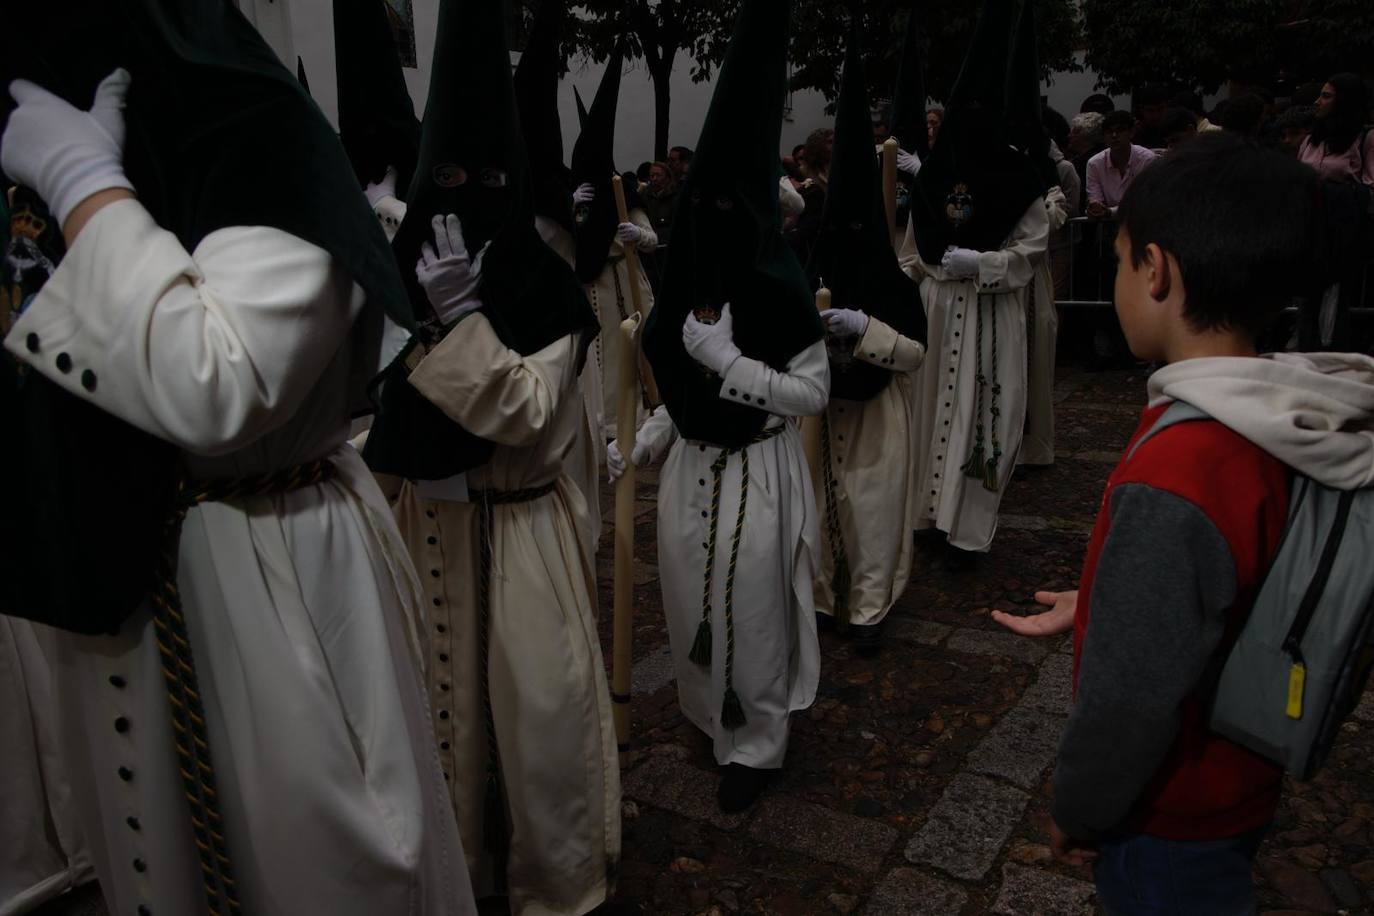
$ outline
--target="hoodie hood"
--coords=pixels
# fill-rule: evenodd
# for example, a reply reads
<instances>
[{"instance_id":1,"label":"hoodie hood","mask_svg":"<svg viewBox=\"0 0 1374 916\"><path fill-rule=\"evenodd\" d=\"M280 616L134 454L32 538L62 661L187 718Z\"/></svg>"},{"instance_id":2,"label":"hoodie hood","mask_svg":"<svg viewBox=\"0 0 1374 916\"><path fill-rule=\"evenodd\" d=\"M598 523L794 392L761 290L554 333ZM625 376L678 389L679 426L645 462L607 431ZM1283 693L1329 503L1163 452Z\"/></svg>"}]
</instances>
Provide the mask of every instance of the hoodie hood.
<instances>
[{"instance_id":1,"label":"hoodie hood","mask_svg":"<svg viewBox=\"0 0 1374 916\"><path fill-rule=\"evenodd\" d=\"M1151 407L1173 400L1181 400L1195 406L1300 473L1337 490L1351 490L1374 485L1374 357L1357 354L1315 353L1307 354L1277 354L1256 358L1200 358L1169 365L1152 375L1147 386Z\"/></svg>"}]
</instances>

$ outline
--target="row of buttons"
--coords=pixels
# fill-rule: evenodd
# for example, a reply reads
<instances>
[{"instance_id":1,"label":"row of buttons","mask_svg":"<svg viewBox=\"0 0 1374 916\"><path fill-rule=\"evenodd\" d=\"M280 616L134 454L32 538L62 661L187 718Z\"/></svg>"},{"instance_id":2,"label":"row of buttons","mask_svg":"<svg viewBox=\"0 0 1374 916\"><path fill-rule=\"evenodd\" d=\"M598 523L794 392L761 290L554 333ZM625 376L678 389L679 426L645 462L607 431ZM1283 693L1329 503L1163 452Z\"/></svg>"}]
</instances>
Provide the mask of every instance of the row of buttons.
<instances>
[{"instance_id":1,"label":"row of buttons","mask_svg":"<svg viewBox=\"0 0 1374 916\"><path fill-rule=\"evenodd\" d=\"M438 661L445 666L450 660L449 652L441 650L451 648L447 643L448 625L441 621L435 621L435 631L441 638L435 640ZM426 544L431 548L439 548L441 530L436 523L430 534L426 536ZM435 563L430 570L432 578L442 580L442 571L438 565L442 560L441 554L431 558ZM431 599L432 604L438 614L443 614L444 600L440 593L435 593ZM447 679L438 681L437 685L442 693L447 694L451 691L451 683ZM439 720L446 722L452 717L448 709L439 709L437 715ZM452 745L446 736L439 741L440 750L448 752ZM437 512L431 508L425 511L426 517L432 521L436 520ZM451 775L445 766L443 773L445 780L450 781Z\"/></svg>"},{"instance_id":2,"label":"row of buttons","mask_svg":"<svg viewBox=\"0 0 1374 916\"><path fill-rule=\"evenodd\" d=\"M55 358L54 363L59 372L65 375L70 373L74 367L70 355L65 352L59 352ZM81 373L80 382L83 388L89 392L94 392L97 386L97 377L93 370L87 369ZM41 349L41 342L38 334L30 332L27 336L25 342L27 350L32 354L38 354Z\"/></svg>"},{"instance_id":3,"label":"row of buttons","mask_svg":"<svg viewBox=\"0 0 1374 916\"><path fill-rule=\"evenodd\" d=\"M132 725L130 719L122 714L114 718L113 727L118 734L124 735L130 732ZM135 773L127 766L120 765L116 771L118 778L126 784L132 782ZM136 815L131 814L125 817L125 823L129 829L135 833L141 833L141 821ZM114 674L109 676L108 681L116 690L123 691L127 686L127 680L121 675ZM135 872L143 875L147 870L147 863L139 856L132 858L132 866ZM152 910L147 904L139 904L136 909L137 916L151 916Z\"/></svg>"}]
</instances>

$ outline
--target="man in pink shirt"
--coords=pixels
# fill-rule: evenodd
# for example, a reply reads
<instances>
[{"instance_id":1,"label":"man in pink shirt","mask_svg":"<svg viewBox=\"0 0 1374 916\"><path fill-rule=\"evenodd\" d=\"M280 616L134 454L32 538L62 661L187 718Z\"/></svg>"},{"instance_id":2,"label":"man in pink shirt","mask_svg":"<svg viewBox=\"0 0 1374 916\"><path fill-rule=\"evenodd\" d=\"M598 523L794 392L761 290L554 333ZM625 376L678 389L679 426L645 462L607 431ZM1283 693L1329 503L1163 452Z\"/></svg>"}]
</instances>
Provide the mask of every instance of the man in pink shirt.
<instances>
[{"instance_id":1,"label":"man in pink shirt","mask_svg":"<svg viewBox=\"0 0 1374 916\"><path fill-rule=\"evenodd\" d=\"M1089 217L1100 219L1114 215L1119 204L1133 180L1158 157L1152 150L1132 144L1135 121L1134 116L1125 111L1115 111L1108 114L1103 123L1104 138L1109 147L1089 160L1086 173L1088 205L1086 213Z\"/></svg>"}]
</instances>

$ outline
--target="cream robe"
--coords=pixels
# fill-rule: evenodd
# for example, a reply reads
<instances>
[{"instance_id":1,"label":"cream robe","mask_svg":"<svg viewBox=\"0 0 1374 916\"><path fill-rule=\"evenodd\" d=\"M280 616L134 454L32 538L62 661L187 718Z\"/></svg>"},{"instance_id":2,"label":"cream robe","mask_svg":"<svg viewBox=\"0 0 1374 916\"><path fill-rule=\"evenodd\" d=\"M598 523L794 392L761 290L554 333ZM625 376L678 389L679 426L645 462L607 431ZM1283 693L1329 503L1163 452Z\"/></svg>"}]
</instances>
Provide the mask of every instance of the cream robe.
<instances>
[{"instance_id":1,"label":"cream robe","mask_svg":"<svg viewBox=\"0 0 1374 916\"><path fill-rule=\"evenodd\" d=\"M493 506L489 649L490 694L510 830L507 878L514 914L584 914L605 900L612 888L620 850L620 792L617 751L608 688L594 615L595 571L586 540L586 502L562 468L582 433L585 414L575 367L576 338L569 336L526 358L502 345L485 316L475 314L460 321L410 375L411 384L464 428L498 445L488 464L466 475L469 488L514 491L556 482L554 492L531 502ZM397 517L419 571L431 617L427 636L430 693L442 758L474 880L481 896L492 890L491 862L483 847L487 748L481 693L478 625L479 505L423 498L414 484L405 483L396 506Z\"/></svg>"},{"instance_id":2,"label":"cream robe","mask_svg":"<svg viewBox=\"0 0 1374 916\"><path fill-rule=\"evenodd\" d=\"M74 887L94 878L94 871L80 825L67 768L58 741L52 666L39 645L39 626L22 619L0 616L0 748L4 749L0 769L0 889L0 916L29 912Z\"/></svg>"},{"instance_id":3,"label":"cream robe","mask_svg":"<svg viewBox=\"0 0 1374 916\"><path fill-rule=\"evenodd\" d=\"M653 306L654 296L642 264L632 281L626 260L624 246L613 237L606 266L593 284L586 287L591 302L600 322L601 332L592 348L593 358L600 371L601 404L600 417L603 445L617 436L616 419L619 401L620 325L634 310L630 283L634 282L639 288L646 316ZM629 212L630 220L645 233L636 247L641 252L652 252L657 248L658 238L648 217L642 209L637 208ZM637 417L637 424L644 419L642 408Z\"/></svg>"},{"instance_id":4,"label":"cream robe","mask_svg":"<svg viewBox=\"0 0 1374 916\"><path fill-rule=\"evenodd\" d=\"M1028 326L1029 341L1028 388L1025 434L1018 461L1022 465L1049 465L1053 463L1055 425L1053 397L1054 393L1058 322L1049 252L1034 258L1033 305ZM1063 191L1057 186L1048 190L1044 199L1049 228L1052 234L1060 231L1069 218L1068 203Z\"/></svg>"},{"instance_id":5,"label":"cream robe","mask_svg":"<svg viewBox=\"0 0 1374 916\"><path fill-rule=\"evenodd\" d=\"M380 315L362 311L364 294L326 252L282 230L233 226L213 232L190 254L133 199L110 204L92 218L44 289L5 340L7 347L67 390L180 447L189 473L199 479L252 475L328 457L339 472L332 481L287 493L205 505L189 511L180 540L178 580L197 664L228 844L244 914L472 914L475 909L429 719L413 627L423 614L415 578L387 505L359 456L347 444L350 381L376 364L360 365L357 335L380 331ZM194 915L207 913L150 614L136 610L115 636L88 637L48 631L63 751L101 887L112 912ZM37 354L25 348L30 334L38 338Z\"/></svg>"},{"instance_id":6,"label":"cream robe","mask_svg":"<svg viewBox=\"0 0 1374 916\"><path fill-rule=\"evenodd\" d=\"M725 647L724 594L733 532L741 494L742 456L732 454L723 472L711 604L713 660L709 671L688 658L703 613L702 598L713 465L721 449L679 438L665 409L656 410L640 432L659 454L676 439L661 471L658 501L658 556L664 604L682 712L713 740L716 761L762 768L781 768L786 752L789 714L813 703L820 671L812 591L819 544L816 503L796 424L778 418L814 415L824 408L829 382L829 364L823 340L794 357L783 374L745 356L736 360L724 377L719 397L740 403L766 404L772 426L787 424L783 434L749 447L750 483L734 593L735 668L733 682L748 722L733 732L718 723L725 686Z\"/></svg>"},{"instance_id":7,"label":"cream robe","mask_svg":"<svg viewBox=\"0 0 1374 916\"><path fill-rule=\"evenodd\" d=\"M914 407L912 373L919 369L925 355L925 345L901 335L885 323L871 317L864 335L855 343L853 357L892 372L890 383L869 401L831 400L827 408L832 473L835 481L835 498L846 560L850 571L849 620L855 625L879 625L907 585L914 543L910 534L916 522ZM822 541L821 560L815 586L816 611L830 615L834 614L834 596L831 586L836 560L823 491L817 494ZM909 307L920 308L915 295Z\"/></svg>"},{"instance_id":8,"label":"cream robe","mask_svg":"<svg viewBox=\"0 0 1374 916\"><path fill-rule=\"evenodd\" d=\"M970 279L950 279L939 265L922 263L913 243L906 245L903 265L914 277L923 275L922 292L928 319L929 351L917 379L916 478L919 503L917 529L936 527L947 534L950 545L969 551L987 551L995 534L998 509L1014 468L1024 432L1027 388L1026 314L1027 288L1034 278L1034 260L1047 250L1049 226L1043 199L1035 199L1000 250L979 253L979 275ZM1002 453L997 468L999 486L995 492L987 491L980 480L967 477L960 471L978 439L976 356L978 311L982 312L982 367L988 383L982 392L985 456L992 457L994 430ZM989 412L992 382L1000 383L999 418L993 423ZM997 328L997 361L993 365L992 331L994 314Z\"/></svg>"}]
</instances>

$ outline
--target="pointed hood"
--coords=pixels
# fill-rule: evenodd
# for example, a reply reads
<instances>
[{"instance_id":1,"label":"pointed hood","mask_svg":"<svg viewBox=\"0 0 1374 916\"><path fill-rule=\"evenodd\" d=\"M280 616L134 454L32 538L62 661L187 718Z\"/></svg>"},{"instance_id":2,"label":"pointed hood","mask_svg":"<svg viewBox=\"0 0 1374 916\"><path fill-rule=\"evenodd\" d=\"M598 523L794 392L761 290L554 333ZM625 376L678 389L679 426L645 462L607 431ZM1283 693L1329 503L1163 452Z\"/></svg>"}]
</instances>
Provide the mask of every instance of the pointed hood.
<instances>
[{"instance_id":1,"label":"pointed hood","mask_svg":"<svg viewBox=\"0 0 1374 916\"><path fill-rule=\"evenodd\" d=\"M430 338L442 335L414 272L422 244L433 239L432 217L452 213L460 219L468 252L474 258L490 243L482 261L481 310L505 345L524 355L531 354L572 333L583 335L583 356L598 324L572 270L540 239L535 226L530 168L516 109L502 4L488 0L441 0L431 81L415 178L409 190L406 215L392 244L415 309L429 317L421 326ZM364 454L373 470L416 479L443 479L486 462L493 446L460 428L410 386L401 374L386 385L380 414Z\"/></svg>"},{"instance_id":2,"label":"pointed hood","mask_svg":"<svg viewBox=\"0 0 1374 916\"><path fill-rule=\"evenodd\" d=\"M836 112L834 150L821 228L807 268L812 284L830 288L834 307L858 309L896 329L899 334L925 343L926 324L918 287L901 269L889 237L879 165L875 155L858 19L853 17ZM848 357L856 341L838 341L831 358L831 398L867 401L882 391L892 379L892 372Z\"/></svg>"},{"instance_id":3,"label":"pointed hood","mask_svg":"<svg viewBox=\"0 0 1374 916\"><path fill-rule=\"evenodd\" d=\"M298 54L297 65L297 78L307 95L310 95L310 88L306 72L304 66L302 58Z\"/></svg>"},{"instance_id":4,"label":"pointed hood","mask_svg":"<svg viewBox=\"0 0 1374 916\"><path fill-rule=\"evenodd\" d=\"M595 200L576 208L577 273L583 284L594 282L604 269L619 220L610 179L617 173L614 160L614 142L624 49L618 43L609 58L603 76L572 153L571 174L573 188L589 182L595 189ZM625 193L630 194L632 187L627 185Z\"/></svg>"},{"instance_id":5,"label":"pointed hood","mask_svg":"<svg viewBox=\"0 0 1374 916\"><path fill-rule=\"evenodd\" d=\"M1050 155L1050 138L1044 127L1040 94L1040 71L1037 46L1036 0L1024 0L1017 24L1006 75L1005 96L1005 122L1009 142L1027 156L1041 181L1043 190L1058 186L1058 172Z\"/></svg>"},{"instance_id":6,"label":"pointed hood","mask_svg":"<svg viewBox=\"0 0 1374 916\"><path fill-rule=\"evenodd\" d=\"M761 430L769 415L762 410L720 399L721 380L701 368L682 347L682 326L689 312L708 316L730 302L734 319L734 339L743 354L782 371L793 357L823 337L823 330L804 271L782 237L778 198L780 134L787 87L787 52L790 5L786 0L744 0L677 208L662 291L647 323L644 346L667 409L683 437L729 446L745 444Z\"/></svg>"},{"instance_id":7,"label":"pointed hood","mask_svg":"<svg viewBox=\"0 0 1374 916\"><path fill-rule=\"evenodd\" d=\"M381 181L388 166L397 168L397 195L404 198L413 172L418 151L420 129L406 85L387 10L386 0L333 0L340 138L362 186Z\"/></svg>"},{"instance_id":8,"label":"pointed hood","mask_svg":"<svg viewBox=\"0 0 1374 916\"><path fill-rule=\"evenodd\" d=\"M575 104L577 109L579 133L585 129L589 115L584 101L578 89L574 85L573 90Z\"/></svg>"},{"instance_id":9,"label":"pointed hood","mask_svg":"<svg viewBox=\"0 0 1374 916\"><path fill-rule=\"evenodd\" d=\"M922 11L919 0L912 0L909 10L894 99L891 123L893 134L898 140L902 150L914 153L924 161L929 152L926 112L927 95L923 46L924 39L920 16Z\"/></svg>"},{"instance_id":10,"label":"pointed hood","mask_svg":"<svg viewBox=\"0 0 1374 916\"><path fill-rule=\"evenodd\" d=\"M981 251L1000 249L1032 202L1044 192L1040 180L1026 156L1010 148L1005 123L1007 69L1017 0L987 0L958 78L950 96L937 140L919 175L910 206L918 248L923 262L937 265L950 245Z\"/></svg>"},{"instance_id":11,"label":"pointed hood","mask_svg":"<svg viewBox=\"0 0 1374 916\"><path fill-rule=\"evenodd\" d=\"M527 43L514 76L514 89L532 172L535 214L551 219L572 233L574 229L569 171L566 166L557 98L562 63L559 36L566 13L565 0L542 0L539 5Z\"/></svg>"}]
</instances>

